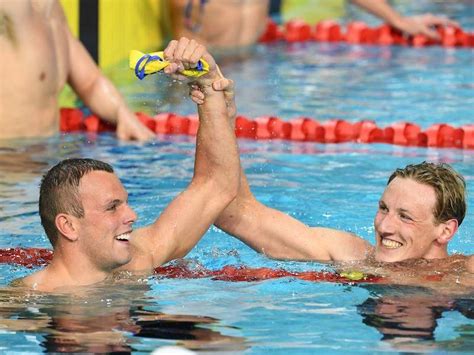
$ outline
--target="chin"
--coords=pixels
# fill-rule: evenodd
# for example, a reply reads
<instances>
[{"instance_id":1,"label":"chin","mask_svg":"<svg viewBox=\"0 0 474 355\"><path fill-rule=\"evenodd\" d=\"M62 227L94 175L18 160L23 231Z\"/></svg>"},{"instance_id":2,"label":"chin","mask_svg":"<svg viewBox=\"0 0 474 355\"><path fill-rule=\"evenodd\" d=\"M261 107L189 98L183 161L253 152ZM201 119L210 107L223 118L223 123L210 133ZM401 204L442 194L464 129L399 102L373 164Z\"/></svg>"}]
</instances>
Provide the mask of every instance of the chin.
<instances>
[{"instance_id":1,"label":"chin","mask_svg":"<svg viewBox=\"0 0 474 355\"><path fill-rule=\"evenodd\" d=\"M129 256L120 258L117 258L115 261L115 268L118 268L123 266L127 264L132 260L132 256L130 254Z\"/></svg>"},{"instance_id":2,"label":"chin","mask_svg":"<svg viewBox=\"0 0 474 355\"><path fill-rule=\"evenodd\" d=\"M122 260L121 266L128 264L132 259L132 256L131 255L126 258Z\"/></svg>"}]
</instances>

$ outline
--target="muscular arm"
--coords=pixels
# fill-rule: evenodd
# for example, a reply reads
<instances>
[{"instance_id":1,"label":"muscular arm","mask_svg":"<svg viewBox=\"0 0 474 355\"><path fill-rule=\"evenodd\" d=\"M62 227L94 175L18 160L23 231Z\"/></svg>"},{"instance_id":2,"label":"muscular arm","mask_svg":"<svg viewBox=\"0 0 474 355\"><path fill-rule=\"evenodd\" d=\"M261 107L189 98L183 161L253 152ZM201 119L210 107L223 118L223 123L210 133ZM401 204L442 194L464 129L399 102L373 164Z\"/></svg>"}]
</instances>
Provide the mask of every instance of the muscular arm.
<instances>
[{"instance_id":1,"label":"muscular arm","mask_svg":"<svg viewBox=\"0 0 474 355\"><path fill-rule=\"evenodd\" d=\"M211 72L197 82L206 97L206 102L198 106L200 124L197 136L194 173L191 183L181 194L176 197L164 211L153 225L138 231L136 235L142 249L151 251L153 268L171 260L184 256L195 245L214 222L219 214L237 194L240 176L239 171L239 160L234 131L227 118L227 110L223 93L212 89L209 84L219 75L214 61L202 46L193 53L204 53L202 57L211 64ZM189 60L191 63L196 62L202 55L198 55ZM164 51L167 59L170 55L168 50L171 45ZM181 39L178 44L185 43L188 39Z\"/></svg>"},{"instance_id":2,"label":"muscular arm","mask_svg":"<svg viewBox=\"0 0 474 355\"><path fill-rule=\"evenodd\" d=\"M422 34L434 39L438 39L440 35L431 27L437 25L450 25L457 26L457 23L446 18L429 14L424 14L419 16L405 17L394 10L386 0L350 0L355 4L374 15L401 31L411 35Z\"/></svg>"},{"instance_id":3,"label":"muscular arm","mask_svg":"<svg viewBox=\"0 0 474 355\"><path fill-rule=\"evenodd\" d=\"M62 18L62 31L67 35L69 65L68 65L69 71L67 77L68 82L72 88L85 104L91 109L93 113L105 120L117 126L117 134L118 138L127 140L130 139L147 140L153 138L154 134L139 121L133 112L129 109L122 96L109 79L105 77L80 41L73 36L69 29L62 9L59 3L55 1L55 6L54 13Z\"/></svg>"},{"instance_id":4,"label":"muscular arm","mask_svg":"<svg viewBox=\"0 0 474 355\"><path fill-rule=\"evenodd\" d=\"M280 259L303 260L334 261L360 260L365 258L370 246L366 241L350 233L328 228L311 228L292 217L277 210L266 206L257 201L250 191L245 175L241 171L241 182L238 196L221 214L215 223L217 227L241 240L255 250L273 258Z\"/></svg>"},{"instance_id":5,"label":"muscular arm","mask_svg":"<svg viewBox=\"0 0 474 355\"><path fill-rule=\"evenodd\" d=\"M350 0L355 4L379 18L392 25L396 23L400 20L402 16L398 12L394 10L386 0Z\"/></svg>"},{"instance_id":6,"label":"muscular arm","mask_svg":"<svg viewBox=\"0 0 474 355\"><path fill-rule=\"evenodd\" d=\"M267 207L256 200L249 187L245 173L241 170L241 177L240 186L237 197L233 200L219 216L215 223L217 227L234 236L257 251L265 254L270 257L280 259L329 261L334 260L357 260L364 259L371 248L370 244L355 235L346 232L325 228L310 228L299 221L277 210ZM228 110L227 114L232 127L234 127L236 109L233 92L233 81L223 78L213 83L215 89L224 91ZM202 94L198 91L192 91L191 96L194 102L202 104L205 100Z\"/></svg>"}]
</instances>

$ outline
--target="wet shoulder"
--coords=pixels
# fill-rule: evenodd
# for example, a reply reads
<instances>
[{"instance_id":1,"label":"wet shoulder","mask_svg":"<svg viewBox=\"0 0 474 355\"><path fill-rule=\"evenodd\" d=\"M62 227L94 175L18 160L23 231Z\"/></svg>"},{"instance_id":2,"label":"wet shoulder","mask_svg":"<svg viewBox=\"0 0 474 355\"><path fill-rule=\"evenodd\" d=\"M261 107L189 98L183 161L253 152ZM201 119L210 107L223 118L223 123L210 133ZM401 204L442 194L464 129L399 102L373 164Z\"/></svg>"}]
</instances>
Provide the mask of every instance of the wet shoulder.
<instances>
[{"instance_id":1,"label":"wet shoulder","mask_svg":"<svg viewBox=\"0 0 474 355\"><path fill-rule=\"evenodd\" d=\"M465 266L467 271L473 274L474 274L474 255L471 255L466 257Z\"/></svg>"}]
</instances>

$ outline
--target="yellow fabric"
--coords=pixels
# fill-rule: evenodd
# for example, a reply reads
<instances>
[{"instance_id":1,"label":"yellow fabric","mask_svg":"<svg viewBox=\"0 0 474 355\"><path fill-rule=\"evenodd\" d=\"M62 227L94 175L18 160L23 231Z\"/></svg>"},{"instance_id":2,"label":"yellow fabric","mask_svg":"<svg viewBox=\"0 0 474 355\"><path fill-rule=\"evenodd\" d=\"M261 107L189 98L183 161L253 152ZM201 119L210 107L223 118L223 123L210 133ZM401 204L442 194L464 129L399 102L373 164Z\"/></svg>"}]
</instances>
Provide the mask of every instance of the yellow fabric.
<instances>
[{"instance_id":1,"label":"yellow fabric","mask_svg":"<svg viewBox=\"0 0 474 355\"><path fill-rule=\"evenodd\" d=\"M161 18L168 15L162 12L162 5L163 1L149 0L101 0L99 3L99 59L101 67L106 67L117 63L122 59L127 58L129 50L134 47L142 48L148 51L157 50L163 45L163 34L161 33L160 22Z\"/></svg>"},{"instance_id":2,"label":"yellow fabric","mask_svg":"<svg viewBox=\"0 0 474 355\"><path fill-rule=\"evenodd\" d=\"M98 44L99 66L104 69L118 64L127 59L130 49L135 47L144 49L149 52L162 48L165 41L165 29L169 14L167 1L159 0L99 0ZM69 26L74 36L79 37L79 2L88 0L60 0L67 18Z\"/></svg>"},{"instance_id":3,"label":"yellow fabric","mask_svg":"<svg viewBox=\"0 0 474 355\"><path fill-rule=\"evenodd\" d=\"M66 16L70 30L75 37L79 37L79 0L60 0L60 2L62 6Z\"/></svg>"},{"instance_id":4,"label":"yellow fabric","mask_svg":"<svg viewBox=\"0 0 474 355\"><path fill-rule=\"evenodd\" d=\"M283 22L286 22L293 19L299 19L303 20L309 24L314 24L322 20L342 18L345 14L345 0L282 0L281 9L281 14Z\"/></svg>"},{"instance_id":5,"label":"yellow fabric","mask_svg":"<svg viewBox=\"0 0 474 355\"><path fill-rule=\"evenodd\" d=\"M357 271L352 271L348 272L341 272L340 275L346 278L354 281L358 281L364 279L366 275L364 273Z\"/></svg>"},{"instance_id":6,"label":"yellow fabric","mask_svg":"<svg viewBox=\"0 0 474 355\"><path fill-rule=\"evenodd\" d=\"M142 70L145 64L144 71L147 75L159 72L168 66L170 62L163 60L164 61L156 60L151 60L147 62L145 58L140 65L139 69ZM129 68L135 70L136 66L140 59L147 55L152 56L157 56L163 59L164 57L163 51L146 54L136 50L131 50L129 58ZM193 77L199 77L209 72L209 64L205 61L201 59L202 66L202 70L192 69L187 69L180 73L186 76Z\"/></svg>"}]
</instances>

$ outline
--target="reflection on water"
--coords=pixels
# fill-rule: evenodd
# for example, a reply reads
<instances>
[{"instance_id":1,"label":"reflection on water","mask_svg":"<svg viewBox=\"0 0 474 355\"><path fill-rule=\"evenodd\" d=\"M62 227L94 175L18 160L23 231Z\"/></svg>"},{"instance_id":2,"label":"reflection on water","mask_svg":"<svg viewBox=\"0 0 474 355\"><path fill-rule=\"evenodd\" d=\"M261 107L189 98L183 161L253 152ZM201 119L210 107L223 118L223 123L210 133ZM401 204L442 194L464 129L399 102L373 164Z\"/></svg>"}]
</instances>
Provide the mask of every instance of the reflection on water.
<instances>
[{"instance_id":1,"label":"reflection on water","mask_svg":"<svg viewBox=\"0 0 474 355\"><path fill-rule=\"evenodd\" d=\"M426 351L432 349L448 349L460 351L468 351L474 348L474 302L474 291L466 295L454 297L437 294L421 287L397 287L369 285L365 286L373 295L357 306L357 311L362 317L362 322L367 325L376 329L382 335L381 339L400 351ZM445 312L458 312L468 319L457 329L459 333L456 338L448 341L437 341L435 334L439 321L443 316Z\"/></svg>"},{"instance_id":2,"label":"reflection on water","mask_svg":"<svg viewBox=\"0 0 474 355\"><path fill-rule=\"evenodd\" d=\"M343 343L348 352L374 351L394 347L398 349L456 349L461 351L472 348L472 294L443 296L420 293L411 297L390 293L393 287L379 285L385 291L324 282L316 283L293 278L255 282L238 282L214 281L207 278L196 280L159 279L154 277L136 285L98 285L75 297L62 295L52 296L7 289L0 290L0 346L18 352L64 351L87 352L148 352L160 346L178 343L191 349L215 350L244 349L251 346L249 352L270 353L279 349L297 349L304 353L329 351ZM473 184L473 152L450 149L424 149L383 145L340 144L328 145L274 141L268 142L241 140L240 144L245 168L257 196L270 205L295 216L310 225L324 224L354 232L370 240L373 236L373 214L389 173L396 167L424 160L452 163L466 178L469 187ZM111 163L129 191L131 204L140 216L139 225L151 223L172 197L179 193L192 176L194 137L160 137L156 141L144 144L120 142L108 133L95 138L86 134L72 134L39 141L3 145L0 155L3 193L0 197L0 247L51 247L42 232L37 212L38 183L45 170L63 158L78 156L97 158ZM187 258L210 270L217 270L236 263L255 268L264 267L302 271L319 269L321 264L278 262L257 253L212 228ZM450 244L450 253L472 254L472 215L467 215L458 234ZM22 267L3 264L0 280L3 285L30 272ZM473 195L468 194L469 205L474 204ZM448 321L457 316L457 325ZM432 333L435 340L423 339Z\"/></svg>"},{"instance_id":3,"label":"reflection on water","mask_svg":"<svg viewBox=\"0 0 474 355\"><path fill-rule=\"evenodd\" d=\"M79 289L76 295L48 295L7 288L0 290L0 330L0 342L8 343L6 331L13 331L17 333L26 332L36 340L31 344L31 349L25 348L26 352L37 352L39 347L43 352L66 352L99 353L119 352L128 353L144 348L142 343L144 339L149 339L145 349L148 352L159 346L174 344L193 350L231 351L243 350L247 348L243 338L228 336L221 333L227 328L221 325L218 319L204 316L165 314L159 311L159 301L145 295L149 288L145 283L129 284L127 286L99 285L89 288Z\"/></svg>"}]
</instances>

